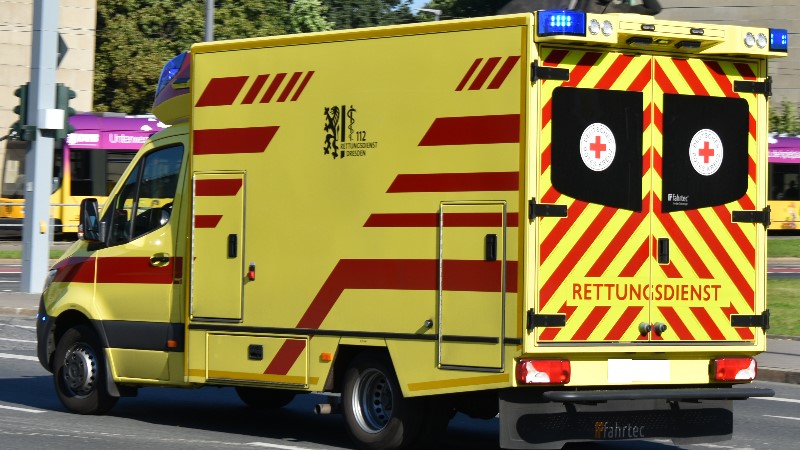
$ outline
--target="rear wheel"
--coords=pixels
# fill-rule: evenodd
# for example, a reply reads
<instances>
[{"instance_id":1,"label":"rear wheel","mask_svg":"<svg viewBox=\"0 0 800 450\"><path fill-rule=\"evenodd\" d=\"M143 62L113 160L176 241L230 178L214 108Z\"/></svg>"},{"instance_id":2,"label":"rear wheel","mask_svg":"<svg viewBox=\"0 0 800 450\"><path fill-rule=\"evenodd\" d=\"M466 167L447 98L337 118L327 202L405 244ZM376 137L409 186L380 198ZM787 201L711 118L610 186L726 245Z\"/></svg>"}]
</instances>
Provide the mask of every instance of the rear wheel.
<instances>
[{"instance_id":1,"label":"rear wheel","mask_svg":"<svg viewBox=\"0 0 800 450\"><path fill-rule=\"evenodd\" d=\"M56 347L54 358L54 383L58 397L64 406L71 411L82 414L104 414L116 404L119 398L111 396L108 392L106 382L106 364L102 346L94 331L85 324L68 330L62 337Z\"/></svg>"},{"instance_id":2,"label":"rear wheel","mask_svg":"<svg viewBox=\"0 0 800 450\"><path fill-rule=\"evenodd\" d=\"M289 404L295 396L295 392L291 391L274 389L251 387L245 387L239 386L235 388L237 394L242 401L251 407L263 409L274 409L281 408Z\"/></svg>"},{"instance_id":3,"label":"rear wheel","mask_svg":"<svg viewBox=\"0 0 800 450\"><path fill-rule=\"evenodd\" d=\"M363 449L399 449L413 444L421 429L422 413L421 402L416 399L407 399L402 396L402 392L389 360L382 352L364 352L357 356L344 374L344 387L342 397L343 410L348 432L353 440Z\"/></svg>"}]
</instances>

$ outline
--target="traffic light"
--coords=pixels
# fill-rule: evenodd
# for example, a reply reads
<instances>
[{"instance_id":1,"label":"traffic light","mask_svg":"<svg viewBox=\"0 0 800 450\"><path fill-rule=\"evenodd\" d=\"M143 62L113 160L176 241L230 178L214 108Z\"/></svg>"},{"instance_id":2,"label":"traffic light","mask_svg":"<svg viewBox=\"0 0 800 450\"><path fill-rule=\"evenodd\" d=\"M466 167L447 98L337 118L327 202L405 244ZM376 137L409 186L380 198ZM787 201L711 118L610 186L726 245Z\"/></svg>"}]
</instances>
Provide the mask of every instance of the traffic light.
<instances>
[{"instance_id":1,"label":"traffic light","mask_svg":"<svg viewBox=\"0 0 800 450\"><path fill-rule=\"evenodd\" d=\"M14 113L18 114L19 118L12 126L11 129L10 138L15 140L32 141L35 133L35 127L28 125L28 111L27 107L28 102L29 82L17 88L14 92L14 95L20 99L19 104L13 108Z\"/></svg>"},{"instance_id":2,"label":"traffic light","mask_svg":"<svg viewBox=\"0 0 800 450\"><path fill-rule=\"evenodd\" d=\"M56 130L55 137L57 139L65 139L68 134L74 132L75 128L70 123L70 117L75 115L76 111L72 108L69 105L70 100L76 98L76 93L67 86L61 83L56 83L56 109L64 110L64 129Z\"/></svg>"}]
</instances>

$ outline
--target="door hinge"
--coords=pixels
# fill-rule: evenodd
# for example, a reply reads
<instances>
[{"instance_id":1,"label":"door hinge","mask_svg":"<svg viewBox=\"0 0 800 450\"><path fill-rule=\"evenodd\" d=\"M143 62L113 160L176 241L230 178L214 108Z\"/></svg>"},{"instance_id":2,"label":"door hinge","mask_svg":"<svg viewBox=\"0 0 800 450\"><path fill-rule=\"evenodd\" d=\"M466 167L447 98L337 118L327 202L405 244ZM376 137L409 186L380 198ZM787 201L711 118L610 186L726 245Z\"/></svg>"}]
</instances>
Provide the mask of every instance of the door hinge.
<instances>
[{"instance_id":1,"label":"door hinge","mask_svg":"<svg viewBox=\"0 0 800 450\"><path fill-rule=\"evenodd\" d=\"M730 322L732 327L760 327L765 331L770 328L770 312L767 308L761 315L731 315Z\"/></svg>"},{"instance_id":2,"label":"door hinge","mask_svg":"<svg viewBox=\"0 0 800 450\"><path fill-rule=\"evenodd\" d=\"M535 198L532 198L529 202L529 220L533 220L539 217L567 217L567 205L549 204L541 204L537 203Z\"/></svg>"},{"instance_id":3,"label":"door hinge","mask_svg":"<svg viewBox=\"0 0 800 450\"><path fill-rule=\"evenodd\" d=\"M569 70L565 68L548 67L540 66L539 67L537 59L531 65L531 82L535 83L539 80L554 80L569 81Z\"/></svg>"},{"instance_id":4,"label":"door hinge","mask_svg":"<svg viewBox=\"0 0 800 450\"><path fill-rule=\"evenodd\" d=\"M564 327L566 324L566 315L562 314L536 314L534 309L529 309L527 316L527 329L529 333L533 331L534 328L539 327Z\"/></svg>"},{"instance_id":5,"label":"door hinge","mask_svg":"<svg viewBox=\"0 0 800 450\"><path fill-rule=\"evenodd\" d=\"M734 91L737 92L750 93L763 94L768 97L772 97L772 79L770 75L763 81L752 81L738 80L734 81Z\"/></svg>"},{"instance_id":6,"label":"door hinge","mask_svg":"<svg viewBox=\"0 0 800 450\"><path fill-rule=\"evenodd\" d=\"M755 210L735 211L732 212L732 222L745 223L759 223L764 225L765 229L767 229L771 223L771 207L768 205L760 211Z\"/></svg>"}]
</instances>

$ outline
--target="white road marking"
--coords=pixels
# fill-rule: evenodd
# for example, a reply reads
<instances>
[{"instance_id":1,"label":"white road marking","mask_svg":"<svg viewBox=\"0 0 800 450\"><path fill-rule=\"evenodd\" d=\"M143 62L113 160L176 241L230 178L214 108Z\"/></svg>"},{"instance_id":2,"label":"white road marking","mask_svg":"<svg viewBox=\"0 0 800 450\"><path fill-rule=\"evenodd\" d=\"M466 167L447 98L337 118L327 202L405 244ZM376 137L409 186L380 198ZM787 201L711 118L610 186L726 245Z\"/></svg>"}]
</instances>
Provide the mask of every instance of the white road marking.
<instances>
[{"instance_id":1,"label":"white road marking","mask_svg":"<svg viewBox=\"0 0 800 450\"><path fill-rule=\"evenodd\" d=\"M0 353L0 358L13 359L17 359L34 361L38 361L38 357L32 356L22 355L8 354L4 353Z\"/></svg>"},{"instance_id":2,"label":"white road marking","mask_svg":"<svg viewBox=\"0 0 800 450\"><path fill-rule=\"evenodd\" d=\"M800 403L800 400L796 399L792 399L775 397L752 397L755 399L765 400L776 401L785 402L796 403Z\"/></svg>"},{"instance_id":3,"label":"white road marking","mask_svg":"<svg viewBox=\"0 0 800 450\"><path fill-rule=\"evenodd\" d=\"M47 411L25 408L14 407L8 406L0 405L0 409L5 409L23 412L34 413L42 413Z\"/></svg>"},{"instance_id":4,"label":"white road marking","mask_svg":"<svg viewBox=\"0 0 800 450\"><path fill-rule=\"evenodd\" d=\"M28 343L35 343L38 341L28 340L15 339L7 338L0 338L0 340L5 341L15 342Z\"/></svg>"},{"instance_id":5,"label":"white road marking","mask_svg":"<svg viewBox=\"0 0 800 450\"><path fill-rule=\"evenodd\" d=\"M246 445L258 447L278 449L285 450L309 450L308 448L302 447L286 445L266 443L264 442L251 442Z\"/></svg>"},{"instance_id":6,"label":"white road marking","mask_svg":"<svg viewBox=\"0 0 800 450\"><path fill-rule=\"evenodd\" d=\"M800 417L789 417L785 416L767 415L763 415L766 417L778 418L792 420L796 420L800 421Z\"/></svg>"}]
</instances>

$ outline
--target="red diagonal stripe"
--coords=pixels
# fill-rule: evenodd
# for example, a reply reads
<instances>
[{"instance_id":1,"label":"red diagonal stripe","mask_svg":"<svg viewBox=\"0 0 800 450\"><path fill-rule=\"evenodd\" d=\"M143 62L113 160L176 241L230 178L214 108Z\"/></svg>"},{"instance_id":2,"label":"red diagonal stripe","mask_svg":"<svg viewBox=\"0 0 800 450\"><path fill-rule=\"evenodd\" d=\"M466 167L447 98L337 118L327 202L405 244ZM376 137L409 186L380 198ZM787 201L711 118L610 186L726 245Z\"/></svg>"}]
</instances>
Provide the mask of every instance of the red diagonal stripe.
<instances>
[{"instance_id":1,"label":"red diagonal stripe","mask_svg":"<svg viewBox=\"0 0 800 450\"><path fill-rule=\"evenodd\" d=\"M625 70L634 59L633 56L622 54L618 54L616 58L595 86L595 88L602 89L609 89L613 86L614 82L618 80Z\"/></svg>"},{"instance_id":2,"label":"red diagonal stripe","mask_svg":"<svg viewBox=\"0 0 800 450\"><path fill-rule=\"evenodd\" d=\"M499 62L501 58L499 57L490 57L486 62L481 70L473 81L468 90L480 90L485 82L488 78Z\"/></svg>"},{"instance_id":3,"label":"red diagonal stripe","mask_svg":"<svg viewBox=\"0 0 800 450\"><path fill-rule=\"evenodd\" d=\"M466 85L469 80L480 65L482 61L482 58L477 58L472 64L465 75L457 86L456 91L461 91Z\"/></svg>"},{"instance_id":4,"label":"red diagonal stripe","mask_svg":"<svg viewBox=\"0 0 800 450\"><path fill-rule=\"evenodd\" d=\"M603 207L581 237L574 242L570 250L547 281L542 285L540 296L540 310L545 307L546 303L551 299L556 290L560 287L606 226L614 215L617 209L608 207Z\"/></svg>"},{"instance_id":5,"label":"red diagonal stripe","mask_svg":"<svg viewBox=\"0 0 800 450\"><path fill-rule=\"evenodd\" d=\"M550 66L558 66L564 59L568 55L569 51L565 50L553 50L546 56L543 62L543 65Z\"/></svg>"},{"instance_id":6,"label":"red diagonal stripe","mask_svg":"<svg viewBox=\"0 0 800 450\"><path fill-rule=\"evenodd\" d=\"M583 79L598 60L601 58L602 54L594 52L587 52L579 61L570 73L570 79L563 84L563 86L572 86L570 87L578 86Z\"/></svg>"},{"instance_id":7,"label":"red diagonal stripe","mask_svg":"<svg viewBox=\"0 0 800 450\"><path fill-rule=\"evenodd\" d=\"M626 221L607 245L594 264L586 274L587 277L598 277L602 276L608 267L626 246L625 244L631 236L632 236L642 223L649 215L649 211L646 207L641 213L631 213ZM649 206L649 192L643 200L643 204Z\"/></svg>"},{"instance_id":8,"label":"red diagonal stripe","mask_svg":"<svg viewBox=\"0 0 800 450\"><path fill-rule=\"evenodd\" d=\"M543 151L541 155L541 173L544 174L551 164L552 146L551 144L548 144L546 148Z\"/></svg>"},{"instance_id":9,"label":"red diagonal stripe","mask_svg":"<svg viewBox=\"0 0 800 450\"><path fill-rule=\"evenodd\" d=\"M550 186L541 199L541 203L553 203L557 201L561 196L561 195L554 187Z\"/></svg>"},{"instance_id":10,"label":"red diagonal stripe","mask_svg":"<svg viewBox=\"0 0 800 450\"><path fill-rule=\"evenodd\" d=\"M237 76L235 77L212 78L202 93L195 106L200 107L230 105L233 103L249 77L247 76Z\"/></svg>"},{"instance_id":11,"label":"red diagonal stripe","mask_svg":"<svg viewBox=\"0 0 800 450\"><path fill-rule=\"evenodd\" d=\"M505 61L489 85L487 89L496 89L500 88L520 58L520 56L509 56Z\"/></svg>"},{"instance_id":12,"label":"red diagonal stripe","mask_svg":"<svg viewBox=\"0 0 800 450\"><path fill-rule=\"evenodd\" d=\"M741 227L737 224L731 221L731 212L724 206L718 206L713 208L713 209L734 240L744 256L745 256L752 267L755 267L755 249L752 242L745 234Z\"/></svg>"},{"instance_id":13,"label":"red diagonal stripe","mask_svg":"<svg viewBox=\"0 0 800 450\"><path fill-rule=\"evenodd\" d=\"M547 327L541 332L539 339L543 341L547 340L551 341L555 339L559 333L564 328L558 327ZM565 319L568 324L573 313L578 309L576 306L570 306L565 302L557 312L565 315Z\"/></svg>"},{"instance_id":14,"label":"red diagonal stripe","mask_svg":"<svg viewBox=\"0 0 800 450\"><path fill-rule=\"evenodd\" d=\"M237 195L243 184L243 179L205 179L203 180L195 180L195 196L232 196Z\"/></svg>"},{"instance_id":15,"label":"red diagonal stripe","mask_svg":"<svg viewBox=\"0 0 800 450\"><path fill-rule=\"evenodd\" d=\"M364 225L364 227L439 227L439 213L377 213L371 214ZM502 213L446 213L443 219L445 227L503 227ZM506 226L514 228L518 226L518 213L508 213Z\"/></svg>"},{"instance_id":16,"label":"red diagonal stripe","mask_svg":"<svg viewBox=\"0 0 800 450\"><path fill-rule=\"evenodd\" d=\"M655 71L655 81L660 87L663 93L668 94L673 94L678 92L667 76L660 63L656 62Z\"/></svg>"},{"instance_id":17,"label":"red diagonal stripe","mask_svg":"<svg viewBox=\"0 0 800 450\"><path fill-rule=\"evenodd\" d=\"M269 76L268 74L263 74L257 76L252 86L251 86L241 104L252 104L255 100L258 94L262 88Z\"/></svg>"},{"instance_id":18,"label":"red diagonal stripe","mask_svg":"<svg viewBox=\"0 0 800 450\"><path fill-rule=\"evenodd\" d=\"M340 260L327 279L297 324L296 328L318 329L328 315L342 293L347 289L428 290L434 291L438 289L438 260ZM443 289L457 291L490 292L501 292L502 284L500 266L500 262L445 260L443 264ZM272 369L268 368L264 373L286 374L303 350L284 342L274 359L281 362ZM507 261L506 266L507 292L517 292L517 261Z\"/></svg>"},{"instance_id":19,"label":"red diagonal stripe","mask_svg":"<svg viewBox=\"0 0 800 450\"><path fill-rule=\"evenodd\" d=\"M568 209L568 214L566 218L560 218L558 222L548 235L542 241L540 248L540 262L544 263L553 251L558 243L562 241L567 233L577 221L582 213L589 205L587 202L576 200ZM551 203L545 201L544 196L541 203Z\"/></svg>"},{"instance_id":20,"label":"red diagonal stripe","mask_svg":"<svg viewBox=\"0 0 800 450\"><path fill-rule=\"evenodd\" d=\"M302 81L291 100L292 102L297 101L311 79L315 72L313 71L308 71Z\"/></svg>"},{"instance_id":21,"label":"red diagonal stripe","mask_svg":"<svg viewBox=\"0 0 800 450\"><path fill-rule=\"evenodd\" d=\"M754 80L757 78L755 73L753 71L750 64L744 63L735 63L734 66L737 70L741 76L747 80Z\"/></svg>"},{"instance_id":22,"label":"red diagonal stripe","mask_svg":"<svg viewBox=\"0 0 800 450\"><path fill-rule=\"evenodd\" d=\"M542 118L541 116L542 124L542 128L543 130L550 121L551 121L552 117L552 95L547 101L542 109Z\"/></svg>"},{"instance_id":23,"label":"red diagonal stripe","mask_svg":"<svg viewBox=\"0 0 800 450\"><path fill-rule=\"evenodd\" d=\"M287 374L296 361L298 356L302 353L306 346L306 341L297 339L286 339L279 351L270 363L264 372L266 374L279 374L283 375Z\"/></svg>"},{"instance_id":24,"label":"red diagonal stripe","mask_svg":"<svg viewBox=\"0 0 800 450\"><path fill-rule=\"evenodd\" d=\"M734 90L732 81L725 73L720 63L715 61L704 61L705 64L709 72L726 97L733 98L737 98L740 96Z\"/></svg>"},{"instance_id":25,"label":"red diagonal stripe","mask_svg":"<svg viewBox=\"0 0 800 450\"><path fill-rule=\"evenodd\" d=\"M287 74L285 73L278 73L274 78L264 95L260 101L260 103L269 103L272 99L274 95L277 91Z\"/></svg>"},{"instance_id":26,"label":"red diagonal stripe","mask_svg":"<svg viewBox=\"0 0 800 450\"><path fill-rule=\"evenodd\" d=\"M194 155L227 154L252 153L260 153L265 151L278 130L279 126L268 126L264 127L211 129L193 130Z\"/></svg>"},{"instance_id":27,"label":"red diagonal stripe","mask_svg":"<svg viewBox=\"0 0 800 450\"><path fill-rule=\"evenodd\" d=\"M428 174L398 174L386 193L432 192L461 192L484 191L515 191L519 189L519 172L480 172L476 173L450 173Z\"/></svg>"},{"instance_id":28,"label":"red diagonal stripe","mask_svg":"<svg viewBox=\"0 0 800 450\"><path fill-rule=\"evenodd\" d=\"M676 67L695 95L706 96L710 95L687 60L674 58L670 60Z\"/></svg>"},{"instance_id":29,"label":"red diagonal stripe","mask_svg":"<svg viewBox=\"0 0 800 450\"><path fill-rule=\"evenodd\" d=\"M643 306L628 306L604 339L605 340L609 340L616 341L621 339L626 331L628 330L636 319L643 308Z\"/></svg>"},{"instance_id":30,"label":"red diagonal stripe","mask_svg":"<svg viewBox=\"0 0 800 450\"><path fill-rule=\"evenodd\" d=\"M91 257L69 257L56 264L53 268L56 272L53 282L64 282L93 283L95 280L95 258Z\"/></svg>"},{"instance_id":31,"label":"red diagonal stripe","mask_svg":"<svg viewBox=\"0 0 800 450\"><path fill-rule=\"evenodd\" d=\"M743 340L753 340L755 337L750 328L738 327L734 327L734 329L739 335ZM720 309L725 315L729 322L732 314L738 314L737 310L733 304L731 304L727 307L721 307Z\"/></svg>"},{"instance_id":32,"label":"red diagonal stripe","mask_svg":"<svg viewBox=\"0 0 800 450\"><path fill-rule=\"evenodd\" d=\"M719 329L707 311L704 307L689 307L691 311L708 335L711 340L725 340L725 337Z\"/></svg>"},{"instance_id":33,"label":"red diagonal stripe","mask_svg":"<svg viewBox=\"0 0 800 450\"><path fill-rule=\"evenodd\" d=\"M741 207L746 210L754 210L755 206L751 198L747 196L740 198L738 202Z\"/></svg>"},{"instance_id":34,"label":"red diagonal stripe","mask_svg":"<svg viewBox=\"0 0 800 450\"><path fill-rule=\"evenodd\" d=\"M630 91L636 91L643 92L647 86L650 82L652 77L652 73L651 63L646 65L640 72L630 85L627 90Z\"/></svg>"},{"instance_id":35,"label":"red diagonal stripe","mask_svg":"<svg viewBox=\"0 0 800 450\"><path fill-rule=\"evenodd\" d=\"M653 104L653 111L654 123L659 132L663 137L663 114L659 108L658 109L657 105Z\"/></svg>"},{"instance_id":36,"label":"red diagonal stripe","mask_svg":"<svg viewBox=\"0 0 800 450\"><path fill-rule=\"evenodd\" d=\"M731 258L726 247L722 244L697 210L686 211L687 215L720 264L733 282L751 310L754 310L754 290Z\"/></svg>"},{"instance_id":37,"label":"red diagonal stripe","mask_svg":"<svg viewBox=\"0 0 800 450\"><path fill-rule=\"evenodd\" d=\"M694 270L698 277L705 279L712 279L714 278L696 251L694 246L686 237L680 228L670 214L659 212L662 210L661 201L656 194L654 197L654 208L656 212L656 216L672 239L675 244Z\"/></svg>"},{"instance_id":38,"label":"red diagonal stripe","mask_svg":"<svg viewBox=\"0 0 800 450\"><path fill-rule=\"evenodd\" d=\"M653 147L650 147L645 154L643 158L643 170L642 172L643 178L651 168L651 160L653 151ZM649 203L646 206L648 209L649 212Z\"/></svg>"},{"instance_id":39,"label":"red diagonal stripe","mask_svg":"<svg viewBox=\"0 0 800 450\"><path fill-rule=\"evenodd\" d=\"M673 307L659 306L658 308L666 321L681 341L691 341L695 339L691 333L675 311Z\"/></svg>"},{"instance_id":40,"label":"red diagonal stripe","mask_svg":"<svg viewBox=\"0 0 800 450\"><path fill-rule=\"evenodd\" d=\"M222 215L195 215L194 220L195 228L216 228L222 217Z\"/></svg>"},{"instance_id":41,"label":"red diagonal stripe","mask_svg":"<svg viewBox=\"0 0 800 450\"><path fill-rule=\"evenodd\" d=\"M609 306L595 306L592 311L570 340L574 341L577 340L587 340L590 336L606 315L610 308Z\"/></svg>"},{"instance_id":42,"label":"red diagonal stripe","mask_svg":"<svg viewBox=\"0 0 800 450\"><path fill-rule=\"evenodd\" d=\"M619 277L626 278L634 277L642 267L648 260L650 255L648 242L649 238L645 238L644 242L640 246L626 266L623 269L620 273Z\"/></svg>"},{"instance_id":43,"label":"red diagonal stripe","mask_svg":"<svg viewBox=\"0 0 800 450\"><path fill-rule=\"evenodd\" d=\"M436 118L418 145L423 146L466 145L510 143L520 143L520 114L506 114L504 115L445 117Z\"/></svg>"},{"instance_id":44,"label":"red diagonal stripe","mask_svg":"<svg viewBox=\"0 0 800 450\"><path fill-rule=\"evenodd\" d=\"M286 86L277 100L277 102L285 102L289 96L289 95L300 78L302 74L301 72L294 72L290 78Z\"/></svg>"}]
</instances>

